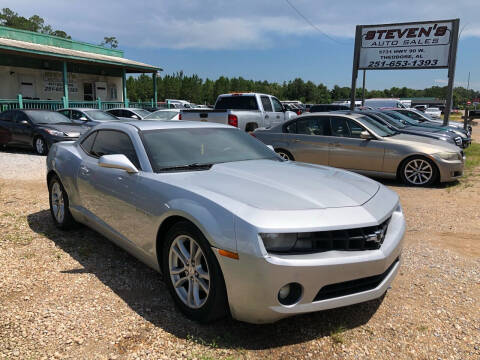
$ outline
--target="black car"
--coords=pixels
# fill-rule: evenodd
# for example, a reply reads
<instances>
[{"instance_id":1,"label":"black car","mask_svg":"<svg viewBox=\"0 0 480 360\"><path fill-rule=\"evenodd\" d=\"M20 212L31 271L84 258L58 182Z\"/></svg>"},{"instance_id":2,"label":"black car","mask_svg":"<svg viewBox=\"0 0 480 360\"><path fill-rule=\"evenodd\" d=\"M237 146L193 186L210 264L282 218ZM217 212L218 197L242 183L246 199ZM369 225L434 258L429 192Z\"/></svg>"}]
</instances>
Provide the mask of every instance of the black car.
<instances>
[{"instance_id":1,"label":"black car","mask_svg":"<svg viewBox=\"0 0 480 360\"><path fill-rule=\"evenodd\" d=\"M310 109L310 113L321 112L341 111L342 110L350 110L349 106L338 104L314 104L316 105L311 105Z\"/></svg>"},{"instance_id":2,"label":"black car","mask_svg":"<svg viewBox=\"0 0 480 360\"><path fill-rule=\"evenodd\" d=\"M462 141L460 137L441 129L426 128L415 126L410 126L403 123L399 120L391 116L386 111L368 110L356 110L352 112L364 114L368 116L374 120L386 126L392 130L400 133L425 137L449 142L458 146L462 145Z\"/></svg>"},{"instance_id":3,"label":"black car","mask_svg":"<svg viewBox=\"0 0 480 360\"><path fill-rule=\"evenodd\" d=\"M59 113L53 111L43 110L24 110L16 109L14 110L8 110L0 113L0 145L29 148L33 148L37 153L42 155L47 154L50 147L54 142L76 140L84 132L88 130L88 127L73 123L70 119Z\"/></svg>"}]
</instances>

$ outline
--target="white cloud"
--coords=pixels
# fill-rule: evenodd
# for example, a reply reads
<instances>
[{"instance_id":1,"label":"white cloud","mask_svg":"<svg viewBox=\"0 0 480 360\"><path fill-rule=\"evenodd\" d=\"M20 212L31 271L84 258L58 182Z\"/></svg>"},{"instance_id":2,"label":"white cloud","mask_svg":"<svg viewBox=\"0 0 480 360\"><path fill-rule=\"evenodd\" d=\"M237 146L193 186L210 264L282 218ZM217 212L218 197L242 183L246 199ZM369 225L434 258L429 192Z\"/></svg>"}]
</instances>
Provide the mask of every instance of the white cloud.
<instances>
[{"instance_id":1,"label":"white cloud","mask_svg":"<svg viewBox=\"0 0 480 360\"><path fill-rule=\"evenodd\" d=\"M93 42L97 39L99 43L104 36L117 36L121 46L159 48L240 49L261 49L281 46L285 38L308 36L327 41L331 41L311 26L303 19L283 0L165 0L140 0L134 1L118 0L114 2L103 0L74 0L66 1L44 0L40 2L31 0L2 0L2 7L8 7L27 17L35 13L43 17L56 28L64 29L76 39ZM480 0L439 0L434 3L415 0L406 0L398 2L380 0L346 1L289 0L292 4L324 33L331 37L338 37L340 42L353 38L356 24L364 24L443 19L461 17L462 25L467 24L461 36L480 37L480 24L477 20L480 9Z\"/></svg>"}]
</instances>

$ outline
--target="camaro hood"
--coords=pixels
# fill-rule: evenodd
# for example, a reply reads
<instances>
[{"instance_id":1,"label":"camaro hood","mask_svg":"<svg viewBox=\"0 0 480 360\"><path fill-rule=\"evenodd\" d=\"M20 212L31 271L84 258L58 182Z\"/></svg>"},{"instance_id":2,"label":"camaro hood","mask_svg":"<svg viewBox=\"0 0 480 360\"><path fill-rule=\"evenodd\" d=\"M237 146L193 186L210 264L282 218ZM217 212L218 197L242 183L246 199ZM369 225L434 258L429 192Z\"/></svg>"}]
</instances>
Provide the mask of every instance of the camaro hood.
<instances>
[{"instance_id":1,"label":"camaro hood","mask_svg":"<svg viewBox=\"0 0 480 360\"><path fill-rule=\"evenodd\" d=\"M216 198L220 205L228 199L259 209L272 210L296 210L319 209L360 206L373 197L379 189L380 185L376 182L360 175L333 168L297 162L283 162L271 160L252 160L218 164L208 170L158 174L162 179L206 197L212 199Z\"/></svg>"}]
</instances>

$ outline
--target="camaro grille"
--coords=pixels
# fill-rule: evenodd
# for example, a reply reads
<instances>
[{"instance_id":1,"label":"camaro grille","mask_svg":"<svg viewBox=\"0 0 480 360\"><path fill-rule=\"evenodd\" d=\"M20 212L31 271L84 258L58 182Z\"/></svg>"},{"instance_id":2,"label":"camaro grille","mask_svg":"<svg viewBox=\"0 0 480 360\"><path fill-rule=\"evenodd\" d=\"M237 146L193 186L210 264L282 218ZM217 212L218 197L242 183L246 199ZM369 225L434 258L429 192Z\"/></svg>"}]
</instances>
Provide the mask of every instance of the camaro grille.
<instances>
[{"instance_id":1,"label":"camaro grille","mask_svg":"<svg viewBox=\"0 0 480 360\"><path fill-rule=\"evenodd\" d=\"M380 248L385 238L390 220L389 218L379 225L367 227L339 230L317 232L299 233L296 234L296 240L292 247L283 249L266 249L272 253L286 254L315 253L335 250L344 251L376 250Z\"/></svg>"},{"instance_id":2,"label":"camaro grille","mask_svg":"<svg viewBox=\"0 0 480 360\"><path fill-rule=\"evenodd\" d=\"M327 285L321 288L317 294L313 301L319 301L353 294L374 289L379 286L384 279L385 279L399 261L398 257L384 273L377 275L358 279L344 282Z\"/></svg>"}]
</instances>

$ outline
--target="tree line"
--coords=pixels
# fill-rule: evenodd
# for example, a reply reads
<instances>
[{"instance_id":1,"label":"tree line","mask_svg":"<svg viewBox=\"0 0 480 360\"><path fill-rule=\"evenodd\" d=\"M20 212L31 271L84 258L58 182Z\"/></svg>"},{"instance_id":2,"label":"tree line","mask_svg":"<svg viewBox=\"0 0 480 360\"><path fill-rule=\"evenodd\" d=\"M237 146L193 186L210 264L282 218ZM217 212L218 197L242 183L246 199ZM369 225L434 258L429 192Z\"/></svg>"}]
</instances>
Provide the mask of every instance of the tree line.
<instances>
[{"instance_id":1,"label":"tree line","mask_svg":"<svg viewBox=\"0 0 480 360\"><path fill-rule=\"evenodd\" d=\"M305 103L329 103L336 101L350 99L350 87L341 87L337 85L330 89L322 83L318 84L298 78L291 81L281 83L264 81L247 80L241 77L235 77L231 78L222 76L215 80L207 79L203 80L196 74L188 76L181 71L170 75L165 75L157 78L157 97L159 101L166 99L183 99L199 104L214 104L216 99L219 94L234 92L257 92L271 94L282 100L299 100ZM389 89L379 90L366 90L366 98L376 98L380 97L393 98L429 97L441 99L446 99L447 87L432 86L423 90L393 87ZM153 82L150 76L143 74L138 77L128 77L127 82L127 90L128 98L132 101L150 101L153 93ZM455 107L462 106L469 100L480 97L480 91L468 90L462 87L455 87L453 99ZM362 89L358 88L355 94L359 100L362 94Z\"/></svg>"},{"instance_id":2,"label":"tree line","mask_svg":"<svg viewBox=\"0 0 480 360\"><path fill-rule=\"evenodd\" d=\"M67 39L71 39L71 36L62 30L54 30L51 25L47 25L44 19L38 15L33 15L28 18L20 15L14 11L8 8L3 8L0 13L0 25L18 29L41 33ZM104 40L99 45L104 47L109 46L112 48L118 48L118 40L114 37L104 37Z\"/></svg>"}]
</instances>

